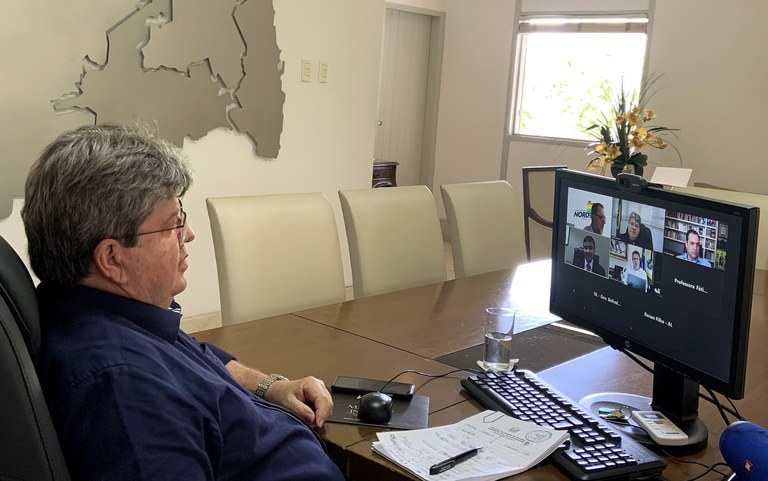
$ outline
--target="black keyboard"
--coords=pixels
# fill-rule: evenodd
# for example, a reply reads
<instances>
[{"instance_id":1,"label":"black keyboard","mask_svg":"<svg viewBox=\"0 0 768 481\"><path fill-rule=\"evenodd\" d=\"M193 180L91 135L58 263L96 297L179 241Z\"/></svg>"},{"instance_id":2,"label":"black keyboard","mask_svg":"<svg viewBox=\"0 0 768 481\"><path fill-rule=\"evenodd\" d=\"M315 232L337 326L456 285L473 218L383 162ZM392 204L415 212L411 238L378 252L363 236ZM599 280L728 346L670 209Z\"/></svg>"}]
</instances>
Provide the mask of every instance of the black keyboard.
<instances>
[{"instance_id":1,"label":"black keyboard","mask_svg":"<svg viewBox=\"0 0 768 481\"><path fill-rule=\"evenodd\" d=\"M654 476L660 474L666 466L666 462L656 454L624 434L616 431L605 421L587 411L529 371L516 370L512 372L473 375L461 381L461 386L483 405L516 418L553 429L566 430L570 433L570 440L554 452L548 459L569 477L583 481L625 479Z\"/></svg>"}]
</instances>

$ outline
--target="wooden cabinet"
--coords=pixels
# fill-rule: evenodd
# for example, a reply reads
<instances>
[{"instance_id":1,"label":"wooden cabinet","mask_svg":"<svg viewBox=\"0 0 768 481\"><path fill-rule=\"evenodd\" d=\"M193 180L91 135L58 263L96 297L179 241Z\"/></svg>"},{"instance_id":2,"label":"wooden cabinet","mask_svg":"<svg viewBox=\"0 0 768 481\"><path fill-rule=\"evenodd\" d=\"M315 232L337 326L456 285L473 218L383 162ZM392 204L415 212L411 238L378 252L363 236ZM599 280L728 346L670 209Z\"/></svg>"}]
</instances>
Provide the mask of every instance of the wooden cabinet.
<instances>
[{"instance_id":1,"label":"wooden cabinet","mask_svg":"<svg viewBox=\"0 0 768 481\"><path fill-rule=\"evenodd\" d=\"M375 161L373 166L372 187L393 187L397 186L396 177L396 170L398 163L394 162Z\"/></svg>"}]
</instances>

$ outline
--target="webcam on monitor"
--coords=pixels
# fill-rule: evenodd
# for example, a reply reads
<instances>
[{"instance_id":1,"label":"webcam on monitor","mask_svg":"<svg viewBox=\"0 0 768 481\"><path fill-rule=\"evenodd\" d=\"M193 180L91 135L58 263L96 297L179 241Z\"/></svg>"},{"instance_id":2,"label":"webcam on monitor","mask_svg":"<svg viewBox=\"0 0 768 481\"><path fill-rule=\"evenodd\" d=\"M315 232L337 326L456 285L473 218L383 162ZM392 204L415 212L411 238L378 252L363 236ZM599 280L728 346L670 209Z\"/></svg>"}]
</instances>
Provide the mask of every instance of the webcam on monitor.
<instances>
[{"instance_id":1,"label":"webcam on monitor","mask_svg":"<svg viewBox=\"0 0 768 481\"><path fill-rule=\"evenodd\" d=\"M626 173L619 173L616 178L616 184L620 189L635 193L643 192L649 185L647 181L642 177L634 174Z\"/></svg>"}]
</instances>

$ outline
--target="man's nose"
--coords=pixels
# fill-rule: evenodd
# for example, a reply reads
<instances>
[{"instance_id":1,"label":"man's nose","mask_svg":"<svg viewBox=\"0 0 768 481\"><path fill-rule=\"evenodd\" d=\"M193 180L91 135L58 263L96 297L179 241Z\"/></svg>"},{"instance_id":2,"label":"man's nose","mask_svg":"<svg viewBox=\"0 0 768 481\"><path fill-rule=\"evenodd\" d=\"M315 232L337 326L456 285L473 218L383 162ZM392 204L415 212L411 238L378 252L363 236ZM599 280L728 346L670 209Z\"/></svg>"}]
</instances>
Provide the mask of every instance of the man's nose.
<instances>
[{"instance_id":1,"label":"man's nose","mask_svg":"<svg viewBox=\"0 0 768 481\"><path fill-rule=\"evenodd\" d=\"M185 241L183 242L188 243L194 240L195 239L195 235L194 231L191 226L191 224L187 223L186 228Z\"/></svg>"}]
</instances>

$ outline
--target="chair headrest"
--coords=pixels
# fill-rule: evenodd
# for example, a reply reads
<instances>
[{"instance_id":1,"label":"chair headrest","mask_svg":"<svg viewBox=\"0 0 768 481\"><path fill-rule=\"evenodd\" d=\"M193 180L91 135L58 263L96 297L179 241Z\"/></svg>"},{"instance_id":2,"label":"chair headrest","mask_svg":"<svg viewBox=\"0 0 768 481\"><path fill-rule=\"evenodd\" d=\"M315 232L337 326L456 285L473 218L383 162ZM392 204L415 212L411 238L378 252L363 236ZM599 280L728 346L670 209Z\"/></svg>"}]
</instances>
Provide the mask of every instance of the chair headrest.
<instances>
[{"instance_id":1,"label":"chair headrest","mask_svg":"<svg viewBox=\"0 0 768 481\"><path fill-rule=\"evenodd\" d=\"M34 284L27 268L11 246L0 235L0 297L9 307L22 334L33 359L37 359L40 347L40 337L39 312Z\"/></svg>"}]
</instances>

